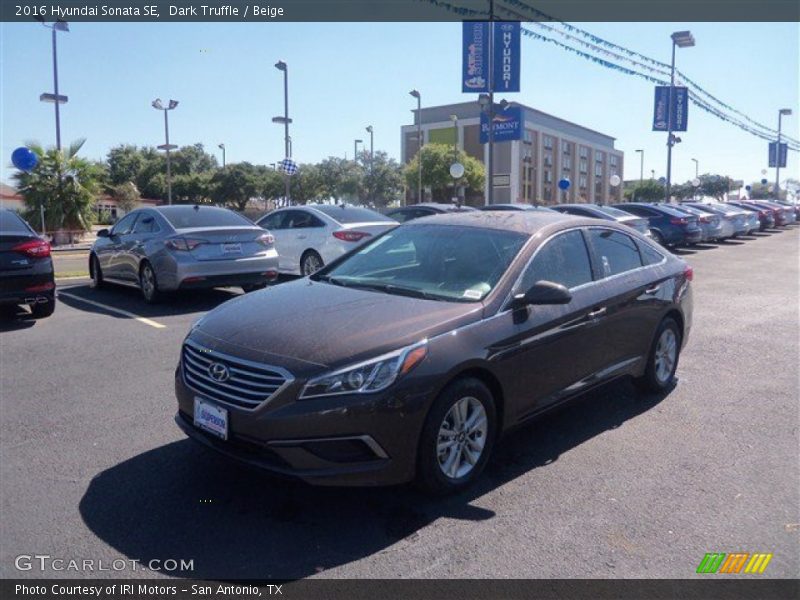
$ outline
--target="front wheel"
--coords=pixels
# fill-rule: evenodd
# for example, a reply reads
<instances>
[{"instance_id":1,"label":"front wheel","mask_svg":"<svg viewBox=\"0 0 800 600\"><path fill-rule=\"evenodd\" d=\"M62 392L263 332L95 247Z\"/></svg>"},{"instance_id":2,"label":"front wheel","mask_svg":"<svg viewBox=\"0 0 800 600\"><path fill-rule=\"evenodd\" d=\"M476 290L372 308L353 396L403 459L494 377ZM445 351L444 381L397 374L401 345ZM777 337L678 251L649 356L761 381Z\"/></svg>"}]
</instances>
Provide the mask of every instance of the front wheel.
<instances>
[{"instance_id":1,"label":"front wheel","mask_svg":"<svg viewBox=\"0 0 800 600\"><path fill-rule=\"evenodd\" d=\"M666 318L661 323L656 333L648 358L645 374L637 380L637 384L645 391L660 392L667 388L672 384L678 363L681 344L681 334L678 325L674 319Z\"/></svg>"},{"instance_id":2,"label":"front wheel","mask_svg":"<svg viewBox=\"0 0 800 600\"><path fill-rule=\"evenodd\" d=\"M312 274L324 266L324 262L318 253L312 250L308 250L303 256L301 260L301 272L304 277Z\"/></svg>"},{"instance_id":3,"label":"front wheel","mask_svg":"<svg viewBox=\"0 0 800 600\"><path fill-rule=\"evenodd\" d=\"M101 267L100 266L99 260L95 254L92 254L89 262L89 268L91 280L91 287L95 289L99 289L103 287L104 281Z\"/></svg>"},{"instance_id":4,"label":"front wheel","mask_svg":"<svg viewBox=\"0 0 800 600\"><path fill-rule=\"evenodd\" d=\"M451 383L439 396L434 403L426 420L421 436L418 457L417 484L429 493L441 495L457 492L471 485L483 471L492 449L496 433L496 409L492 393L479 379L465 378Z\"/></svg>"},{"instance_id":5,"label":"front wheel","mask_svg":"<svg viewBox=\"0 0 800 600\"><path fill-rule=\"evenodd\" d=\"M152 266L148 262L144 262L140 270L140 287L144 298L146 302L152 304L160 301L161 293L159 290L156 276Z\"/></svg>"}]
</instances>

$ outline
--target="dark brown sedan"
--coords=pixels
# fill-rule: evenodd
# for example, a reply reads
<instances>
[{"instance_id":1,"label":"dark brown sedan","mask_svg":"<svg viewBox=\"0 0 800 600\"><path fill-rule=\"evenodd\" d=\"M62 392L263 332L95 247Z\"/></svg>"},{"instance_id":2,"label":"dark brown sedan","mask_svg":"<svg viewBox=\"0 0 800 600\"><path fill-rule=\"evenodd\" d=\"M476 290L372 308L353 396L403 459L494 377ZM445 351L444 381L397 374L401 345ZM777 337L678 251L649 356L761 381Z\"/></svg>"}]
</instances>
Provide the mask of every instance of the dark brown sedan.
<instances>
[{"instance_id":1,"label":"dark brown sedan","mask_svg":"<svg viewBox=\"0 0 800 600\"><path fill-rule=\"evenodd\" d=\"M626 226L546 212L461 212L418 219L389 231L309 277L230 300L202 318L187 335L175 381L179 410L175 420L190 437L236 459L320 484L378 485L416 480L428 490L441 493L460 489L478 478L500 434L601 383L620 376L632 376L647 389L660 390L670 386L692 323L691 267Z\"/></svg>"}]
</instances>

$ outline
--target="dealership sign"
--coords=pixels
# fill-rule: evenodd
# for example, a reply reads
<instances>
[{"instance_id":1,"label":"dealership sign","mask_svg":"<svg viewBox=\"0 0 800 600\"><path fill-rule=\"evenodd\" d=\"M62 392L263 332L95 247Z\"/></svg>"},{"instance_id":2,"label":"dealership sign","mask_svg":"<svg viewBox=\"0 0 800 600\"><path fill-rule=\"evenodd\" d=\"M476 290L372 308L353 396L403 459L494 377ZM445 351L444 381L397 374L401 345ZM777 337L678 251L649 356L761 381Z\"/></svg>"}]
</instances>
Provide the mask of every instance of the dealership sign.
<instances>
[{"instance_id":1,"label":"dealership sign","mask_svg":"<svg viewBox=\"0 0 800 600\"><path fill-rule=\"evenodd\" d=\"M490 69L494 91L505 92L518 92L520 88L520 35L521 31L519 22L463 22L462 27L462 93L482 93L492 91L490 87Z\"/></svg>"},{"instance_id":2,"label":"dealership sign","mask_svg":"<svg viewBox=\"0 0 800 600\"><path fill-rule=\"evenodd\" d=\"M779 162L776 158L777 151L776 153L777 142L769 142L768 161L769 167L776 167L785 168L787 164L787 155L788 147L786 143L780 143Z\"/></svg>"},{"instance_id":3,"label":"dealership sign","mask_svg":"<svg viewBox=\"0 0 800 600\"><path fill-rule=\"evenodd\" d=\"M518 140L522 138L523 123L522 114L522 108L518 106L507 106L505 110L499 110L494 114L493 123L493 142L500 142ZM487 113L481 113L480 134L480 144L488 143L489 139L489 119Z\"/></svg>"},{"instance_id":4,"label":"dealership sign","mask_svg":"<svg viewBox=\"0 0 800 600\"><path fill-rule=\"evenodd\" d=\"M671 130L676 132L687 131L688 115L688 89L685 87L672 87L672 95L670 92L670 86L656 86L655 91L653 126L653 131L669 131L669 108L671 104L672 120L672 125Z\"/></svg>"}]
</instances>

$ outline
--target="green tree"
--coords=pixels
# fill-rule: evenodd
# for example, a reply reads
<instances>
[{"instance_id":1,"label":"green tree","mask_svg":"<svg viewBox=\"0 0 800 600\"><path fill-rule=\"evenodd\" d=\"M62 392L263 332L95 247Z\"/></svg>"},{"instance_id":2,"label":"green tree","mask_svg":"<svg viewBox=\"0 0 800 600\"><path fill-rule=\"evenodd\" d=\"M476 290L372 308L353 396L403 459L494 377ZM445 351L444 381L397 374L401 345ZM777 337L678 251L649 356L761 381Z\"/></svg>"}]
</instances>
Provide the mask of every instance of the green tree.
<instances>
[{"instance_id":1,"label":"green tree","mask_svg":"<svg viewBox=\"0 0 800 600\"><path fill-rule=\"evenodd\" d=\"M403 188L403 175L401 166L394 159L389 158L386 152L378 151L370 163L368 154L364 152L364 172L358 191L359 197L362 202L376 208L384 207L398 200Z\"/></svg>"},{"instance_id":2,"label":"green tree","mask_svg":"<svg viewBox=\"0 0 800 600\"><path fill-rule=\"evenodd\" d=\"M285 182L283 174L276 170L262 165L256 165L256 169L259 176L259 195L266 199L275 200L285 195Z\"/></svg>"},{"instance_id":3,"label":"green tree","mask_svg":"<svg viewBox=\"0 0 800 600\"><path fill-rule=\"evenodd\" d=\"M246 162L227 165L225 169L216 171L210 181L211 197L217 204L227 206L240 212L245 210L250 199L263 195L264 183L263 177L253 165Z\"/></svg>"},{"instance_id":4,"label":"green tree","mask_svg":"<svg viewBox=\"0 0 800 600\"><path fill-rule=\"evenodd\" d=\"M210 203L211 194L210 183L212 176L212 172L194 172L196 173L181 174L173 175L172 184L173 202L179 204L205 204Z\"/></svg>"},{"instance_id":5,"label":"green tree","mask_svg":"<svg viewBox=\"0 0 800 600\"><path fill-rule=\"evenodd\" d=\"M422 157L422 185L431 188L434 200L449 202L453 181L449 170L455 159L465 167L465 174L458 181L458 186L464 186L467 194L482 193L485 179L485 170L481 162L460 150L455 154L451 145L431 143L424 146L421 151ZM407 187L416 187L420 152L405 167L404 175Z\"/></svg>"},{"instance_id":6,"label":"green tree","mask_svg":"<svg viewBox=\"0 0 800 600\"><path fill-rule=\"evenodd\" d=\"M141 151L134 145L120 145L111 149L108 153L106 163L107 161L109 183L112 187L124 184L128 182L135 182L143 168L145 161L145 157Z\"/></svg>"},{"instance_id":7,"label":"green tree","mask_svg":"<svg viewBox=\"0 0 800 600\"><path fill-rule=\"evenodd\" d=\"M629 192L631 200L648 202L664 200L665 194L664 186L657 181L652 179L636 184Z\"/></svg>"},{"instance_id":8,"label":"green tree","mask_svg":"<svg viewBox=\"0 0 800 600\"><path fill-rule=\"evenodd\" d=\"M13 176L25 204L25 216L31 222L40 223L40 206L45 208L45 223L48 230L87 231L94 221L94 203L100 190L99 180L102 174L95 163L77 155L86 140L82 139L71 144L60 152L52 147L45 150L38 144L29 144L30 148L39 156L39 163L31 172L18 171Z\"/></svg>"},{"instance_id":9,"label":"green tree","mask_svg":"<svg viewBox=\"0 0 800 600\"><path fill-rule=\"evenodd\" d=\"M171 170L173 175L186 175L207 172L216 170L218 166L216 158L212 155L206 152L202 143L196 143L189 146L183 146L171 154Z\"/></svg>"},{"instance_id":10,"label":"green tree","mask_svg":"<svg viewBox=\"0 0 800 600\"><path fill-rule=\"evenodd\" d=\"M362 180L362 171L356 162L332 156L320 162L317 166L320 184L320 194L325 197L332 198L339 203L349 197L355 197L358 193Z\"/></svg>"},{"instance_id":11,"label":"green tree","mask_svg":"<svg viewBox=\"0 0 800 600\"><path fill-rule=\"evenodd\" d=\"M295 204L306 204L310 202L325 199L322 180L319 167L313 164L303 164L298 166L297 172L291 176L291 192L290 190L291 201Z\"/></svg>"},{"instance_id":12,"label":"green tree","mask_svg":"<svg viewBox=\"0 0 800 600\"><path fill-rule=\"evenodd\" d=\"M129 212L138 206L141 199L139 192L132 180L127 182L114 186L111 194L120 209L125 212Z\"/></svg>"},{"instance_id":13,"label":"green tree","mask_svg":"<svg viewBox=\"0 0 800 600\"><path fill-rule=\"evenodd\" d=\"M726 176L708 174L704 174L699 176L700 184L698 188L698 194L705 196L711 196L721 201L730 190L733 182L731 178Z\"/></svg>"}]
</instances>

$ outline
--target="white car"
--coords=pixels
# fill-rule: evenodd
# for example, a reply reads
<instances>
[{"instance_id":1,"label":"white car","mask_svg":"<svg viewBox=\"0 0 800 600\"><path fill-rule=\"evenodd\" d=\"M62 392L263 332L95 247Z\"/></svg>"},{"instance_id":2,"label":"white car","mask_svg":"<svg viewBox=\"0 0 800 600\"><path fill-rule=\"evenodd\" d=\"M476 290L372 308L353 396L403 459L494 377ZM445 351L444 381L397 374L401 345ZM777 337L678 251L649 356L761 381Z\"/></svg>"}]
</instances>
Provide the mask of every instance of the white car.
<instances>
[{"instance_id":1,"label":"white car","mask_svg":"<svg viewBox=\"0 0 800 600\"><path fill-rule=\"evenodd\" d=\"M344 205L331 205L315 204L282 208L272 211L257 221L258 225L270 232L275 237L275 246L279 255L279 273L307 276L342 255L359 246L370 238L398 225L397 221L368 208Z\"/></svg>"}]
</instances>

